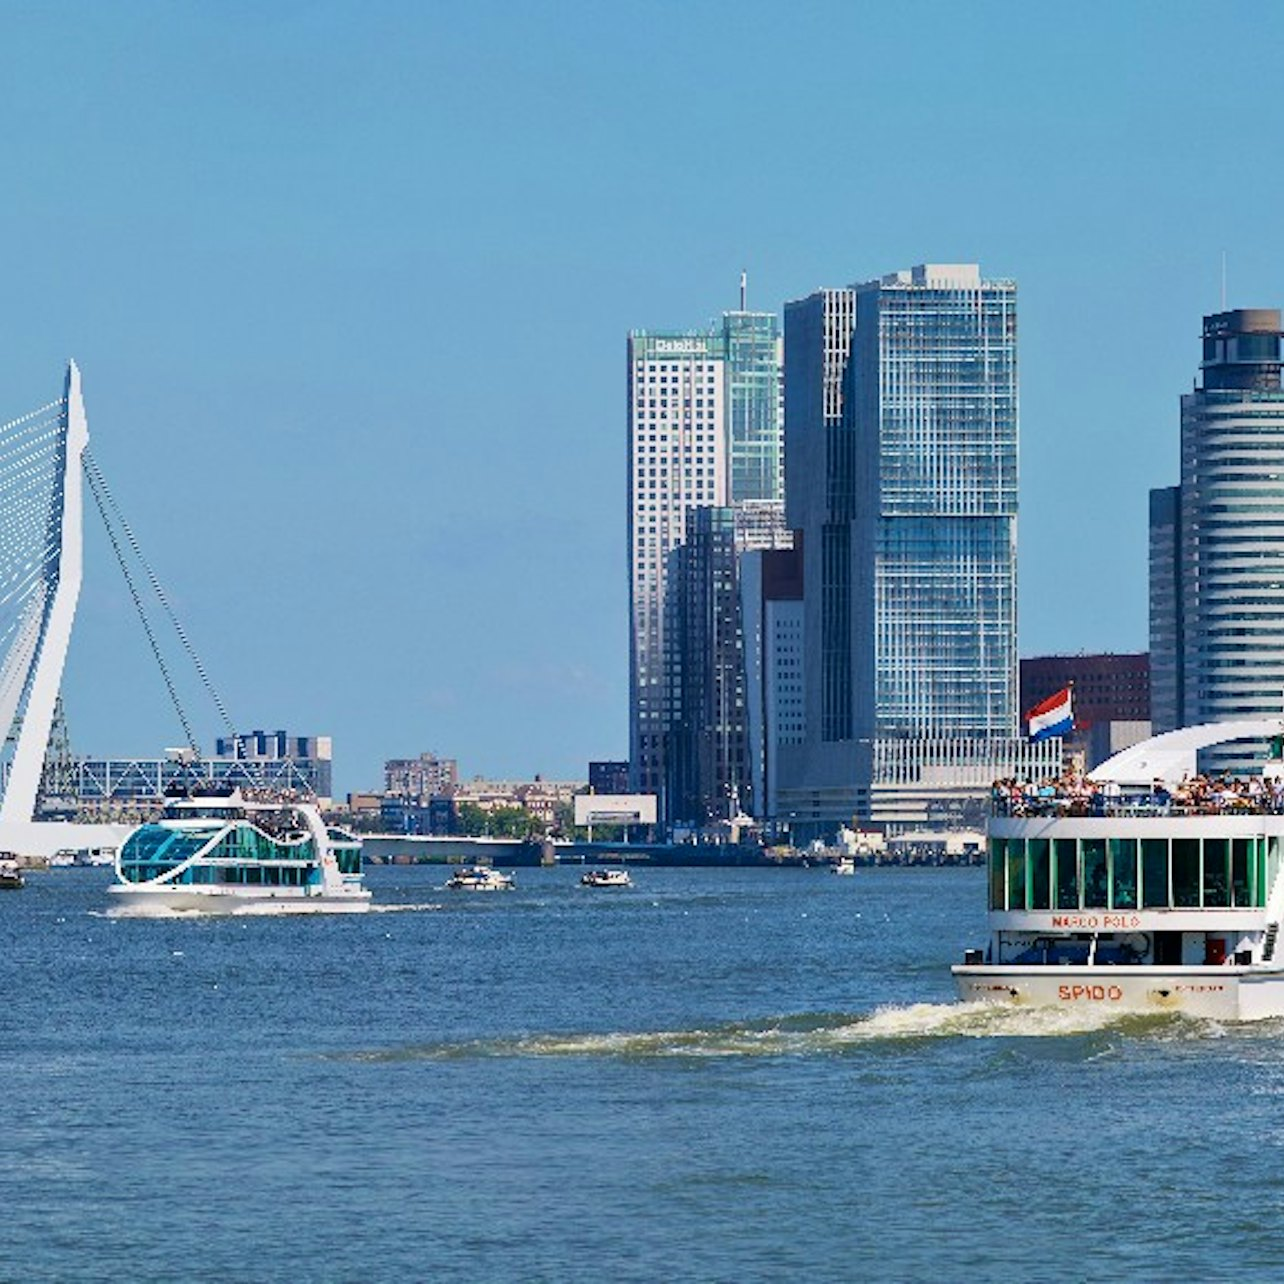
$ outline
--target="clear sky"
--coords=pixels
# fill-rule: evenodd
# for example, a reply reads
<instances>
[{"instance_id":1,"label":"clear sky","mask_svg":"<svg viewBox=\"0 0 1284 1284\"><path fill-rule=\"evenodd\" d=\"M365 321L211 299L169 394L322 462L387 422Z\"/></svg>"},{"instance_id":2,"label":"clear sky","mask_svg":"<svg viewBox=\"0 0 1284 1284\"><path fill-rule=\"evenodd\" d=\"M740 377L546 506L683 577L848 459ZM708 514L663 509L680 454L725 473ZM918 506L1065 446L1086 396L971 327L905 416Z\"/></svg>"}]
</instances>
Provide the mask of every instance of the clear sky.
<instances>
[{"instance_id":1,"label":"clear sky","mask_svg":"<svg viewBox=\"0 0 1284 1284\"><path fill-rule=\"evenodd\" d=\"M742 267L756 308L924 261L972 261L1019 282L1022 380L1021 652L1146 648L1146 489L1178 479L1178 400L1198 368L1200 315L1219 308L1224 250L1230 307L1284 305L1277 101L1284 9L1260 4L481 3L277 0L270 3L0 1L0 280L7 312L0 349L0 421L52 399L70 355L82 365L94 450L240 725L333 734L340 790L379 785L383 758L433 750L459 758L462 773L583 777L587 759L626 755L625 342L628 329L700 326L734 303ZM64 687L74 747L94 753L152 754L180 737L104 539L89 529L88 572ZM208 745L220 728L191 683L193 714Z\"/></svg>"}]
</instances>

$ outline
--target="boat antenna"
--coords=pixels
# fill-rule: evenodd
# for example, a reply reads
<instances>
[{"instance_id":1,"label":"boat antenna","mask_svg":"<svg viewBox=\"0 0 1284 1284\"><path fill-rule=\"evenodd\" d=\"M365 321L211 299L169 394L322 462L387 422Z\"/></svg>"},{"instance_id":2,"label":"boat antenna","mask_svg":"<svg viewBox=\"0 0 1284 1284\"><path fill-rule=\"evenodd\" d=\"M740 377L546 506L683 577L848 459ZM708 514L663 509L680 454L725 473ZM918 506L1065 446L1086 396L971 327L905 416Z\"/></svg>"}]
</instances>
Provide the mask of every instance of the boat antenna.
<instances>
[{"instance_id":1,"label":"boat antenna","mask_svg":"<svg viewBox=\"0 0 1284 1284\"><path fill-rule=\"evenodd\" d=\"M1225 312L1227 305L1227 256L1224 248L1221 254L1221 311Z\"/></svg>"}]
</instances>

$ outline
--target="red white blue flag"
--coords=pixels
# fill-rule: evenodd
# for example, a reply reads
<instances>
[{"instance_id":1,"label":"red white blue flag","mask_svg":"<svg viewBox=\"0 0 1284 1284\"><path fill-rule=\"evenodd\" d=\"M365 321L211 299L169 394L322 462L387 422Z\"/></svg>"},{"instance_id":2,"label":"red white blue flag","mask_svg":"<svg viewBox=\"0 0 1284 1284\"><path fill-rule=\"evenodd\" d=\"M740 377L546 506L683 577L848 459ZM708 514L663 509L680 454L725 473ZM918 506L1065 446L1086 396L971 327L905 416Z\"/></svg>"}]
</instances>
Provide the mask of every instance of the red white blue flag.
<instances>
[{"instance_id":1,"label":"red white blue flag","mask_svg":"<svg viewBox=\"0 0 1284 1284\"><path fill-rule=\"evenodd\" d=\"M1071 701L1071 687L1067 686L1036 705L1027 712L1028 734L1032 743L1058 736L1068 735L1073 729L1073 719Z\"/></svg>"}]
</instances>

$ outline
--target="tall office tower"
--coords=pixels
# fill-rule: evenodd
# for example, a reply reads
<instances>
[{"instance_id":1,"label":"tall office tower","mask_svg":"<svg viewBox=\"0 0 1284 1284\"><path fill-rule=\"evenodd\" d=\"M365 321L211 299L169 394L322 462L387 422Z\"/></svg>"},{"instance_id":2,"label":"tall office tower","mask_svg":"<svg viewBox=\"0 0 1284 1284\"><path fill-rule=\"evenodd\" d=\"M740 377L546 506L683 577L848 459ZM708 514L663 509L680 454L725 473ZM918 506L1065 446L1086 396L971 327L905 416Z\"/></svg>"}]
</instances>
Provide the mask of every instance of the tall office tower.
<instances>
[{"instance_id":1,"label":"tall office tower","mask_svg":"<svg viewBox=\"0 0 1284 1284\"><path fill-rule=\"evenodd\" d=\"M1163 515L1164 491L1152 493L1151 631L1156 690L1165 692L1164 725L1184 726L1213 721L1274 717L1284 712L1284 502L1284 390L1281 386L1281 313L1273 308L1221 312L1204 318L1201 386L1181 398L1181 480L1164 522L1153 521L1156 504ZM1212 770L1250 770L1262 747L1239 744L1208 752L1204 766ZM1171 579L1164 572L1163 541L1177 551Z\"/></svg>"},{"instance_id":2,"label":"tall office tower","mask_svg":"<svg viewBox=\"0 0 1284 1284\"><path fill-rule=\"evenodd\" d=\"M807 595L806 629L807 739L800 752L791 756L781 801L803 828L857 819L895 828L979 822L991 782L998 775L1054 770L1060 745L1052 741L1033 754L1017 736L1016 569L1017 437L1016 289L1011 281L983 281L976 265L924 265L854 287L854 325L845 372L829 371L829 353L843 350L814 319L832 291L786 308L786 422L788 466L802 456L800 484L787 477L790 522L804 529ZM836 375L843 393L838 418L792 417L795 404L816 405ZM808 336L811 353L793 351L796 332Z\"/></svg>"},{"instance_id":3,"label":"tall office tower","mask_svg":"<svg viewBox=\"0 0 1284 1284\"><path fill-rule=\"evenodd\" d=\"M793 548L746 551L740 558L740 590L745 682L745 710L747 774L753 814L769 821L776 818L778 757L782 747L802 744L805 735L803 649L803 558L801 541Z\"/></svg>"},{"instance_id":4,"label":"tall office tower","mask_svg":"<svg viewBox=\"0 0 1284 1284\"><path fill-rule=\"evenodd\" d=\"M762 815L763 793L753 790L746 668L745 620L740 585L742 559L754 551L792 548L792 533L784 528L779 503L749 500L731 506L696 508L688 512L686 538L673 555L671 614L675 643L678 713L671 731L670 774L666 790L668 820L701 825L730 820L743 813Z\"/></svg>"},{"instance_id":5,"label":"tall office tower","mask_svg":"<svg viewBox=\"0 0 1284 1284\"><path fill-rule=\"evenodd\" d=\"M780 523L780 375L781 341L775 315L748 312L742 307L707 332L631 333L628 352L629 408L630 715L630 770L633 789L661 796L661 816L673 818L666 800L672 776L669 760L682 697L682 644L673 624L675 553L685 538L688 512L698 508L736 505L751 515L739 520L776 529Z\"/></svg>"},{"instance_id":6,"label":"tall office tower","mask_svg":"<svg viewBox=\"0 0 1284 1284\"><path fill-rule=\"evenodd\" d=\"M670 558L685 534L687 512L694 507L725 504L727 495L727 465L725 399L725 346L722 334L687 332L656 334L636 332L629 336L629 520L628 543L630 570L630 773L634 792L662 794L666 779L668 739L679 695L669 651L677 643L666 618Z\"/></svg>"}]
</instances>

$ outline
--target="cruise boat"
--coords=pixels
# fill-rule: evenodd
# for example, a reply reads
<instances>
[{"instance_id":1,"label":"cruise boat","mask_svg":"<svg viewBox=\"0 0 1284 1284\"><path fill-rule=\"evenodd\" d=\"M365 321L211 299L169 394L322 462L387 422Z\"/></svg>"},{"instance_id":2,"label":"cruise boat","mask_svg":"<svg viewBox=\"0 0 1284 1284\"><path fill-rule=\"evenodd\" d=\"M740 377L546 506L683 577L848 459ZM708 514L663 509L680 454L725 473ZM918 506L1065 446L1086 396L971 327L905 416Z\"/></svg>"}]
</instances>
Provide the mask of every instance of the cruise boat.
<instances>
[{"instance_id":1,"label":"cruise boat","mask_svg":"<svg viewBox=\"0 0 1284 1284\"><path fill-rule=\"evenodd\" d=\"M622 868L612 869L603 868L586 871L581 878L581 885L596 888L627 887L632 885L628 871Z\"/></svg>"},{"instance_id":2,"label":"cruise boat","mask_svg":"<svg viewBox=\"0 0 1284 1284\"><path fill-rule=\"evenodd\" d=\"M513 876L488 866L462 866L447 881L445 885L449 889L479 891L488 891L511 890L516 886Z\"/></svg>"},{"instance_id":3,"label":"cruise boat","mask_svg":"<svg viewBox=\"0 0 1284 1284\"><path fill-rule=\"evenodd\" d=\"M160 911L217 914L258 913L358 913L369 909L370 894L363 884L360 840L348 831L327 825L313 801L247 799L239 789L200 787L168 797L161 818L136 827L121 846L115 859L116 882L108 888L114 906L126 911Z\"/></svg>"},{"instance_id":4,"label":"cruise boat","mask_svg":"<svg viewBox=\"0 0 1284 1284\"><path fill-rule=\"evenodd\" d=\"M23 872L17 860L10 856L0 856L0 890L17 890L25 887L25 880Z\"/></svg>"},{"instance_id":5,"label":"cruise boat","mask_svg":"<svg viewBox=\"0 0 1284 1284\"><path fill-rule=\"evenodd\" d=\"M1177 1011L1201 1017L1244 1020L1284 1015L1284 942L1279 941L1284 912L1284 719L1203 725L1156 736L1113 757L1071 788L1030 789L999 781L988 829L989 945L966 953L964 963L952 968L962 1000L1142 1012ZM1197 775L1197 751L1248 740L1271 744L1262 772L1247 781Z\"/></svg>"}]
</instances>

